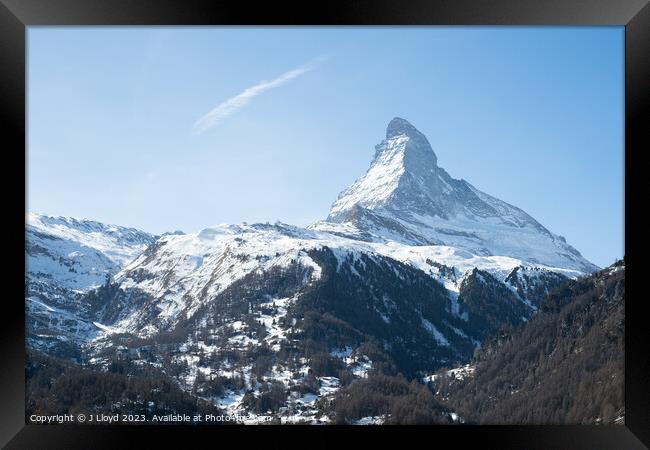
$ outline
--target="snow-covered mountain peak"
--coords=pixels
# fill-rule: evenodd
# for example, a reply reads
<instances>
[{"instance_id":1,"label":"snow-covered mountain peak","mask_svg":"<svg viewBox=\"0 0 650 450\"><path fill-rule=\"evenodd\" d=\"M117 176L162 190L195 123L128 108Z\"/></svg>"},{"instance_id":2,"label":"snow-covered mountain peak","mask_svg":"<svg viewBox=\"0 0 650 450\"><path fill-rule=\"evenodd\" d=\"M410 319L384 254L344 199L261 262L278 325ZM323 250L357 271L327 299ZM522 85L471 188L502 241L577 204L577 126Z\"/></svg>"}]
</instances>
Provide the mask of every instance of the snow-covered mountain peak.
<instances>
[{"instance_id":1,"label":"snow-covered mountain peak","mask_svg":"<svg viewBox=\"0 0 650 450\"><path fill-rule=\"evenodd\" d=\"M408 186L413 183L426 184L437 178L437 158L426 137L408 122L400 118L394 118L388 125L385 139L375 147L376 153L366 174L339 195L330 212L330 218L335 219L356 206L360 206L370 209L376 209L398 203L401 192L414 190Z\"/></svg>"},{"instance_id":2,"label":"snow-covered mountain peak","mask_svg":"<svg viewBox=\"0 0 650 450\"><path fill-rule=\"evenodd\" d=\"M447 220L469 218L492 218L518 226L529 224L543 233L549 233L538 222L521 210L486 194L478 190L465 180L452 178L443 168L438 166L437 157L426 137L407 121L400 118L394 118L388 125L385 139L375 147L376 153L366 174L341 193L331 208L328 219L337 222L345 222L350 212L359 207L378 213L387 212L410 220L415 215L431 217Z\"/></svg>"},{"instance_id":3,"label":"snow-covered mountain peak","mask_svg":"<svg viewBox=\"0 0 650 450\"><path fill-rule=\"evenodd\" d=\"M545 265L588 272L598 269L562 238L552 233L524 211L477 189L465 180L452 178L443 168L438 166L437 158L426 137L405 119L395 118L387 126L386 137L377 147L375 155L367 172L339 195L332 207L326 221L315 224L312 228L324 230L333 228L330 224L342 224L359 230L357 234L367 240L390 240L413 245L447 245L465 249L476 255L512 256L533 265ZM504 167L504 173L496 176L507 174L508 167Z\"/></svg>"},{"instance_id":4,"label":"snow-covered mountain peak","mask_svg":"<svg viewBox=\"0 0 650 450\"><path fill-rule=\"evenodd\" d=\"M399 117L394 117L389 123L386 130L386 139L399 135L403 134L410 135L422 135L411 123L406 120Z\"/></svg>"},{"instance_id":5,"label":"snow-covered mountain peak","mask_svg":"<svg viewBox=\"0 0 650 450\"><path fill-rule=\"evenodd\" d=\"M415 152L421 151L425 156L433 160L428 162L434 166L437 166L437 158L426 137L410 123L406 120L398 117L396 117L389 122L386 131L386 140L390 140L394 138L404 137L408 138L409 145L405 145L402 149L404 151Z\"/></svg>"}]
</instances>

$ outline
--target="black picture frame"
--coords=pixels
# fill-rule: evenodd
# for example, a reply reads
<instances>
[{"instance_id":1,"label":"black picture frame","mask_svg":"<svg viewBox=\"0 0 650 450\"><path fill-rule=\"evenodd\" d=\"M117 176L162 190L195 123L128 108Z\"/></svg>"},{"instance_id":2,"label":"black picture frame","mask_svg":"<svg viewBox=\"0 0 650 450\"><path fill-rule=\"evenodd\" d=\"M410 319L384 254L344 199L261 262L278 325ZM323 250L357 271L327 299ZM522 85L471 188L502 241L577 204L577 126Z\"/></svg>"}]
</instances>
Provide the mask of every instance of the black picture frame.
<instances>
[{"instance_id":1,"label":"black picture frame","mask_svg":"<svg viewBox=\"0 0 650 450\"><path fill-rule=\"evenodd\" d=\"M627 276L632 278L632 295L626 299L625 388L626 426L466 426L426 427L302 427L293 427L305 440L302 446L318 447L335 445L352 438L371 438L386 444L392 440L396 445L420 445L427 442L440 446L445 441L491 448L638 449L650 445L650 354L641 288L642 266L637 264L638 243L631 237L641 224L640 213L644 208L629 200L637 190L633 183L641 168L639 161L648 144L648 85L650 81L650 7L647 0L410 0L330 0L322 2L253 2L230 0L207 1L203 0L0 0L0 103L4 168L2 180L5 204L12 204L2 221L8 230L3 239L7 269L3 271L10 295L4 295L0 318L0 380L0 444L9 448L133 448L169 444L188 448L195 439L207 439L218 446L225 439L237 439L246 447L251 436L263 438L267 446L285 447L294 443L290 427L242 427L132 426L26 425L24 412L25 310L18 289L24 274L24 241L17 237L25 233L26 159L26 27L40 25L619 25L625 26L625 247Z\"/></svg>"}]
</instances>

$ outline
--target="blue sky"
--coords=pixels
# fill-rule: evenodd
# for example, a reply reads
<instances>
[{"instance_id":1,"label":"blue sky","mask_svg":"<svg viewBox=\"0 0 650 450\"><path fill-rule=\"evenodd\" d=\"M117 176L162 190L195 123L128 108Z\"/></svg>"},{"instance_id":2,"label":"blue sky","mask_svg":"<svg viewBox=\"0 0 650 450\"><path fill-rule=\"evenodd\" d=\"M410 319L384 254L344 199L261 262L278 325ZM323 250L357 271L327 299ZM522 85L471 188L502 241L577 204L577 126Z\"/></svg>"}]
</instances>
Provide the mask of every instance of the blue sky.
<instances>
[{"instance_id":1,"label":"blue sky","mask_svg":"<svg viewBox=\"0 0 650 450\"><path fill-rule=\"evenodd\" d=\"M408 120L427 136L442 168L486 192L524 209L549 229L565 238L589 259L602 267L623 256L624 36L623 27L478 27L276 28L232 27L210 28L179 27L157 28L29 27L28 38L28 210L34 212L90 218L158 233L178 229L191 232L219 223L282 221L303 226L325 217L337 194L365 172L390 120L397 115Z\"/></svg>"}]
</instances>

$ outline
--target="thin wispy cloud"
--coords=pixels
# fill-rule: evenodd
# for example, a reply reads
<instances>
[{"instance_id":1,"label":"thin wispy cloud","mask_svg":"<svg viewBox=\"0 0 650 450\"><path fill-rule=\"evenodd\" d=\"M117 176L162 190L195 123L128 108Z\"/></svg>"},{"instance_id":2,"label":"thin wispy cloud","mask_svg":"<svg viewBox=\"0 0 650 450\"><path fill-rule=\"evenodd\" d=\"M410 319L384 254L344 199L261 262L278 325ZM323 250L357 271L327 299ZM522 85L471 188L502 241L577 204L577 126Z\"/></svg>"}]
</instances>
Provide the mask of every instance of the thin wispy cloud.
<instances>
[{"instance_id":1,"label":"thin wispy cloud","mask_svg":"<svg viewBox=\"0 0 650 450\"><path fill-rule=\"evenodd\" d=\"M270 81L263 81L246 89L237 95L228 99L221 103L197 120L194 124L191 131L193 135L199 135L218 124L220 121L228 117L247 105L257 96L272 89L279 87L300 76L315 69L318 65L324 61L326 57L319 57L297 68L288 71L276 78Z\"/></svg>"}]
</instances>

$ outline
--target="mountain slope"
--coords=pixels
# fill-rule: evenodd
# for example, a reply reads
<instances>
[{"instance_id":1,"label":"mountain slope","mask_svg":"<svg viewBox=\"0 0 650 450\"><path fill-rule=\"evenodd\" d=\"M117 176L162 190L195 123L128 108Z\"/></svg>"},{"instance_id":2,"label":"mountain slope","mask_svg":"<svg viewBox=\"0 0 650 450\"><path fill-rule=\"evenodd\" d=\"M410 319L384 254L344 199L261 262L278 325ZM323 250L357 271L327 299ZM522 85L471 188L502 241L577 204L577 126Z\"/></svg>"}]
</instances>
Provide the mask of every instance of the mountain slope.
<instances>
[{"instance_id":1,"label":"mountain slope","mask_svg":"<svg viewBox=\"0 0 650 450\"><path fill-rule=\"evenodd\" d=\"M302 289L321 280L323 266L313 260L312 252L327 248L334 254L340 268L351 264L353 273L361 273L354 265L357 261L382 260L393 264L402 263L445 286L456 311L458 306L455 302L464 279L476 268L483 271L525 310L535 309L522 291L516 291L518 285L505 283L508 276L513 282L520 279L510 275L516 270L528 273L521 260L507 257L477 256L447 246L414 246L392 243L361 241L313 229L304 229L280 223L275 224L223 225L204 229L197 233L175 236L163 236L114 277L120 289L129 294L103 306L110 314L104 316L105 324L125 332L133 332L143 336L174 328L179 321L191 318L201 306L212 302L227 288L251 274L258 274L288 267L296 263L311 274L300 281ZM564 275L553 273L550 279L565 279ZM521 312L517 317L526 317L528 313ZM567 276L576 273L566 270ZM530 286L534 286L536 281L530 280ZM547 282L540 278L541 285ZM548 270L539 269L540 274ZM358 282L364 278L358 275Z\"/></svg>"},{"instance_id":2,"label":"mountain slope","mask_svg":"<svg viewBox=\"0 0 650 450\"><path fill-rule=\"evenodd\" d=\"M121 267L141 253L145 248L156 239L153 235L136 229L104 224L94 221L62 217L53 217L31 213L27 216L26 233L27 275L33 280L44 281L54 283L58 286L78 291L83 291L99 286L105 282L107 277L116 274Z\"/></svg>"},{"instance_id":3,"label":"mountain slope","mask_svg":"<svg viewBox=\"0 0 650 450\"><path fill-rule=\"evenodd\" d=\"M182 387L199 390L229 411L259 422L268 403L272 416L290 420L331 420L332 416L316 416L316 403L330 401L337 391L356 379L363 379L372 370L390 370L413 379L446 365L468 361L479 342L502 326L525 320L535 312L534 305L504 281L515 272L527 270L520 260L502 257L478 257L443 246L412 246L390 243L360 241L324 232L279 224L219 225L192 234L162 237L115 276L115 281L83 296L104 331L86 345L92 364L105 369L115 348L125 347L144 361L163 366Z\"/></svg>"},{"instance_id":4,"label":"mountain slope","mask_svg":"<svg viewBox=\"0 0 650 450\"><path fill-rule=\"evenodd\" d=\"M131 228L105 224L94 221L62 217L54 217L31 213L27 217L25 242L26 264L26 290L27 332L29 345L51 353L76 359L80 357L79 344L85 342L98 334L100 329L95 325L88 304L83 301L82 294L100 286L118 272L121 267L140 253L156 239L153 235Z\"/></svg>"},{"instance_id":5,"label":"mountain slope","mask_svg":"<svg viewBox=\"0 0 650 450\"><path fill-rule=\"evenodd\" d=\"M589 277L571 281L555 290L540 303L540 311L526 324L497 334L484 343L467 370L468 376L458 377L454 371L442 371L434 377L434 388L440 401L469 421L487 424L537 424L622 423L624 415L624 331L625 263L621 261Z\"/></svg>"},{"instance_id":6,"label":"mountain slope","mask_svg":"<svg viewBox=\"0 0 650 450\"><path fill-rule=\"evenodd\" d=\"M313 228L334 231L342 225L338 232L356 235L367 240L394 240L402 243L424 245L446 245L466 250L476 255L508 256L520 259L529 265L540 265L575 270L588 273L598 269L561 237L550 232L532 217L520 209L480 191L464 180L454 179L437 164L437 158L426 137L404 119L395 118L388 125L385 139L376 148L375 156L366 174L341 193L333 205L326 221L314 224Z\"/></svg>"},{"instance_id":7,"label":"mountain slope","mask_svg":"<svg viewBox=\"0 0 650 450\"><path fill-rule=\"evenodd\" d=\"M329 416L317 416L319 402L327 402L340 389L356 379L365 379L371 369L388 367L411 378L420 373L428 373L444 365L467 360L474 351L476 339L482 332L454 312L446 289L436 280L419 270L382 255L348 252L323 246L296 250L294 255L281 255L266 262L262 270L251 270L224 287L208 294L200 302L193 302L173 316L159 315L165 304L163 300L127 284L108 285L87 295L88 304L108 305L100 314L114 331L97 338L89 344L90 364L105 371L116 348L124 347L126 354L134 354L136 360L161 366L186 390L195 390L230 412L256 422L269 415L286 421L331 420ZM125 314L112 315L114 311L132 311ZM226 258L225 267L232 267Z\"/></svg>"}]
</instances>

